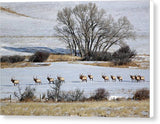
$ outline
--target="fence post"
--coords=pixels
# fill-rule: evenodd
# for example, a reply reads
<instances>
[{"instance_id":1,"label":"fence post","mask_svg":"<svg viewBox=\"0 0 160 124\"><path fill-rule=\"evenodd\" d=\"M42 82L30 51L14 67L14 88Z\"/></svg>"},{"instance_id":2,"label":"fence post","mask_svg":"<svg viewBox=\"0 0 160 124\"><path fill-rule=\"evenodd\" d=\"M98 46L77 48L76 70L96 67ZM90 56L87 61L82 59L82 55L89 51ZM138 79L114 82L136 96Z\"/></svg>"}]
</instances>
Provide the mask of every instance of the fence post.
<instances>
[{"instance_id":1,"label":"fence post","mask_svg":"<svg viewBox=\"0 0 160 124\"><path fill-rule=\"evenodd\" d=\"M40 95L40 103L41 101L41 93Z\"/></svg>"},{"instance_id":2,"label":"fence post","mask_svg":"<svg viewBox=\"0 0 160 124\"><path fill-rule=\"evenodd\" d=\"M10 104L11 102L11 94L10 96Z\"/></svg>"}]
</instances>

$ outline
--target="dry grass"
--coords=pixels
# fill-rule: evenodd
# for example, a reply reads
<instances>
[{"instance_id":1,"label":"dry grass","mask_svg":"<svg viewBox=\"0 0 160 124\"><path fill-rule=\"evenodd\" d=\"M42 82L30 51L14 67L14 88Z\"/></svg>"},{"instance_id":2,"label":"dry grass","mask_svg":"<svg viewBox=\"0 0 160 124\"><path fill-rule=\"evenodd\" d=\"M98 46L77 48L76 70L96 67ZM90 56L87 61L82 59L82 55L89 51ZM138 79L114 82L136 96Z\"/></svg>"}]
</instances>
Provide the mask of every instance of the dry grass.
<instances>
[{"instance_id":1,"label":"dry grass","mask_svg":"<svg viewBox=\"0 0 160 124\"><path fill-rule=\"evenodd\" d=\"M102 62L96 63L98 62L90 63L85 63L81 62L81 63L76 62L76 64L92 65L95 66L112 67L123 68L127 68L131 67L141 69L149 69L150 63L149 65L149 60L145 60L144 58L138 56L146 56L149 57L149 55L143 54L141 55L137 56L135 60L132 61L134 62L131 62L125 65L115 65L111 62ZM79 61L83 58L80 57L68 55L64 55L50 54L50 55L47 60L46 62L55 62L68 61L70 63L74 62L75 64L75 61ZM37 67L41 65L37 65L30 63L32 62L26 62L22 61L24 62L10 63L1 63L1 68L6 68L23 67ZM29 56L25 56L26 60L29 59ZM45 66L49 66L51 64L45 64L47 65L43 65Z\"/></svg>"},{"instance_id":2,"label":"dry grass","mask_svg":"<svg viewBox=\"0 0 160 124\"><path fill-rule=\"evenodd\" d=\"M1 63L1 68L16 68L29 67L37 67L44 66L48 66L51 64L48 63L44 64L46 63L40 64L34 64L30 62L18 62L16 63Z\"/></svg>"},{"instance_id":3,"label":"dry grass","mask_svg":"<svg viewBox=\"0 0 160 124\"><path fill-rule=\"evenodd\" d=\"M9 63L5 62L1 62L1 68L15 68L22 67L20 68L25 67L37 67L44 66L48 66L51 64L43 64L37 65L36 63L36 65L30 62L24 61L23 62ZM79 57L68 55L62 55L50 54L50 55L47 60L46 62L53 62L68 61L74 61L81 60L81 57ZM29 58L29 56L25 56L25 59L28 60Z\"/></svg>"},{"instance_id":4,"label":"dry grass","mask_svg":"<svg viewBox=\"0 0 160 124\"><path fill-rule=\"evenodd\" d=\"M81 57L74 56L68 55L62 55L50 54L49 58L48 58L47 62L53 62L66 61L76 61L81 60Z\"/></svg>"},{"instance_id":5,"label":"dry grass","mask_svg":"<svg viewBox=\"0 0 160 124\"><path fill-rule=\"evenodd\" d=\"M97 66L110 67L115 67L122 68L135 67L139 68L140 66L141 65L134 63L136 62L131 62L127 64L123 65L115 65L111 62L106 62L98 63L94 62L96 63L84 63L82 64L89 65Z\"/></svg>"},{"instance_id":6,"label":"dry grass","mask_svg":"<svg viewBox=\"0 0 160 124\"><path fill-rule=\"evenodd\" d=\"M149 100L137 101L123 100L125 101L108 101L90 102L92 101L87 102L83 102L63 103L17 103L2 103L1 106L1 114L4 115L33 115L40 116L38 115L57 116L86 116L86 117L90 116L109 117L149 117Z\"/></svg>"},{"instance_id":7,"label":"dry grass","mask_svg":"<svg viewBox=\"0 0 160 124\"><path fill-rule=\"evenodd\" d=\"M110 67L125 68L129 68L129 67L141 69L149 69L149 61L133 61L135 62L131 62L127 64L123 65L115 65L111 62L104 62L100 63L102 62L98 63L96 62L94 63L81 63L85 65L99 66L106 67Z\"/></svg>"},{"instance_id":8,"label":"dry grass","mask_svg":"<svg viewBox=\"0 0 160 124\"><path fill-rule=\"evenodd\" d=\"M39 65L32 64L31 62L26 62L22 61L24 62L10 63L5 62L1 63L1 68L14 68L27 67L38 67Z\"/></svg>"},{"instance_id":9,"label":"dry grass","mask_svg":"<svg viewBox=\"0 0 160 124\"><path fill-rule=\"evenodd\" d=\"M149 69L150 67L150 60L149 62L150 58L150 55L146 54L140 54L136 56L132 61L132 62L129 63L124 65L115 65L111 62L107 61L109 62L100 62L96 63L98 62L92 63L82 63L80 64L90 65L97 66L110 67L125 68L132 68L145 69Z\"/></svg>"}]
</instances>

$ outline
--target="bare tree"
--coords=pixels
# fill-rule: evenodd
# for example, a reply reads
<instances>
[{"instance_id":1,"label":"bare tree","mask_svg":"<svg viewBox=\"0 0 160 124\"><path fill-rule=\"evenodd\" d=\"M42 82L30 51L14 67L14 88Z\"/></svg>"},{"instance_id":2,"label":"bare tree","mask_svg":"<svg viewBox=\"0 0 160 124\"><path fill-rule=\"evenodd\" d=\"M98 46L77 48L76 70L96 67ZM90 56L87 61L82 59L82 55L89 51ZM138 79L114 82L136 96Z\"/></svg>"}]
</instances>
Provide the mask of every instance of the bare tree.
<instances>
[{"instance_id":1,"label":"bare tree","mask_svg":"<svg viewBox=\"0 0 160 124\"><path fill-rule=\"evenodd\" d=\"M53 90L50 92L49 90L47 93L48 98L51 99L55 100L57 103L60 98L60 90L62 83L60 80L55 80L55 82L51 85L50 86Z\"/></svg>"},{"instance_id":2,"label":"bare tree","mask_svg":"<svg viewBox=\"0 0 160 124\"><path fill-rule=\"evenodd\" d=\"M114 45L121 45L125 39L134 38L135 36L134 28L133 27L127 18L128 17L123 17L119 18L116 22L114 19L111 15L107 15L104 10L105 9L98 9L98 8L95 3L90 3L86 4L80 4L76 6L72 9L67 7L57 13L57 20L58 24L55 28L57 35L58 36L65 42L67 46L74 55L77 55L77 50L80 55L80 56L85 58L89 58L94 54L98 52L106 52Z\"/></svg>"},{"instance_id":3,"label":"bare tree","mask_svg":"<svg viewBox=\"0 0 160 124\"><path fill-rule=\"evenodd\" d=\"M18 98L19 101L30 101L31 100L32 102L35 97L35 93L36 89L35 88L31 88L30 86L25 88L25 90L22 94L22 91L20 90L22 90L18 84L18 93L16 92L14 92L14 96Z\"/></svg>"}]
</instances>

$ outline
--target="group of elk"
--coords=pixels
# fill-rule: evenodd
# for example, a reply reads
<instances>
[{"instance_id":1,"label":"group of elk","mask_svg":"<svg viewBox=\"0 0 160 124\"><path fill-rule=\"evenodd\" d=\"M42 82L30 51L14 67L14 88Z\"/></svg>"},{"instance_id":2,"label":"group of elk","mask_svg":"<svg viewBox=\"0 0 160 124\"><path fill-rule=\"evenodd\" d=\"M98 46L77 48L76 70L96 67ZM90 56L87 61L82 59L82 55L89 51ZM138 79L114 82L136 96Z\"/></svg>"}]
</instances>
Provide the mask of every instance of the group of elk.
<instances>
[{"instance_id":1,"label":"group of elk","mask_svg":"<svg viewBox=\"0 0 160 124\"><path fill-rule=\"evenodd\" d=\"M80 74L79 78L83 81L81 82L86 81L87 83L87 76L83 75L84 74ZM102 75L102 77L104 80L105 81L109 81L109 77L105 75ZM93 75L89 74L88 77L89 79L93 81ZM117 78L120 82L121 81L123 80L122 76L117 76ZM116 77L111 75L111 79L114 81L116 81Z\"/></svg>"},{"instance_id":2,"label":"group of elk","mask_svg":"<svg viewBox=\"0 0 160 124\"><path fill-rule=\"evenodd\" d=\"M49 76L47 76L47 80L49 81L49 85L51 83L54 83L54 78L52 78ZM58 76L57 75L57 80L62 81L60 82L65 82L65 81L64 77ZM38 83L41 84L41 80L37 78L32 77L34 78L32 79L36 82L34 83Z\"/></svg>"},{"instance_id":3,"label":"group of elk","mask_svg":"<svg viewBox=\"0 0 160 124\"><path fill-rule=\"evenodd\" d=\"M130 76L130 77L132 81L135 80L138 82L139 81L145 81L145 80L144 76L136 75L135 76L131 75ZM116 81L117 78L119 81L123 81L123 77L121 76L116 76L118 77L111 75L111 77L112 81ZM79 78L83 81L81 82L86 81L87 83L87 76L86 76L82 74L81 73ZM103 74L102 73L102 77L106 83L106 81L109 81L109 77ZM91 75L88 75L89 79L93 81L93 75L89 74Z\"/></svg>"},{"instance_id":4,"label":"group of elk","mask_svg":"<svg viewBox=\"0 0 160 124\"><path fill-rule=\"evenodd\" d=\"M130 77L132 81L136 80L137 82L140 81L145 81L145 80L144 76L136 75L130 75Z\"/></svg>"},{"instance_id":5,"label":"group of elk","mask_svg":"<svg viewBox=\"0 0 160 124\"><path fill-rule=\"evenodd\" d=\"M143 80L141 81L145 81L145 80L144 76L136 75L130 75L130 77L132 81L136 80L137 82ZM87 76L86 76L82 74L80 74L79 78L83 81L81 82L86 81L87 83ZM11 78L11 82L15 85L14 86L19 84L19 80L17 80L13 78ZM36 77L33 77L34 82L38 84L41 84L41 80ZM49 85L51 83L54 83L54 78L52 78L49 76L47 76L47 80L49 81ZM58 76L57 75L57 79L62 82L66 82L65 81L64 77ZM106 83L107 80L108 81L109 81L109 77L103 74L102 77ZM116 81L116 76L111 75L111 77L112 81ZM89 79L93 81L93 75L89 74L88 77ZM117 76L117 78L120 82L121 81L123 80L122 76Z\"/></svg>"},{"instance_id":6,"label":"group of elk","mask_svg":"<svg viewBox=\"0 0 160 124\"><path fill-rule=\"evenodd\" d=\"M49 81L49 85L51 83L54 83L54 78L52 78L49 76L47 76L47 80ZM62 81L60 82L65 82L65 81L64 77L58 76L57 75L57 80Z\"/></svg>"},{"instance_id":7,"label":"group of elk","mask_svg":"<svg viewBox=\"0 0 160 124\"><path fill-rule=\"evenodd\" d=\"M104 80L105 81L109 81L109 77L105 75L102 75L102 77ZM111 75L111 77L112 81L116 81L116 76ZM121 81L123 80L122 76L117 76L117 78L120 82Z\"/></svg>"},{"instance_id":8,"label":"group of elk","mask_svg":"<svg viewBox=\"0 0 160 124\"><path fill-rule=\"evenodd\" d=\"M14 79L16 78L11 78L11 81L14 85L15 86L19 84L19 80ZM37 84L41 84L41 80L36 77L33 77L34 82ZM52 78L49 76L47 76L47 80L49 81L49 85L51 83L54 83L54 78ZM64 77L57 76L57 79L62 82L64 82L64 80L65 82Z\"/></svg>"}]
</instances>

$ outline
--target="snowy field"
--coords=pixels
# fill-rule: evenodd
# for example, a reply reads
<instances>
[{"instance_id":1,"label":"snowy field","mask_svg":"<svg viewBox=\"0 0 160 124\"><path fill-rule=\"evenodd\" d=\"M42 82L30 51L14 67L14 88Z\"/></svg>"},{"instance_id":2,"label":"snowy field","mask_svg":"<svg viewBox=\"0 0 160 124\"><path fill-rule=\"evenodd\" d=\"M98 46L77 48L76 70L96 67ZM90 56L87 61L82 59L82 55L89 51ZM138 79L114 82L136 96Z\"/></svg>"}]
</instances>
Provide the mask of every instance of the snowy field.
<instances>
[{"instance_id":1,"label":"snowy field","mask_svg":"<svg viewBox=\"0 0 160 124\"><path fill-rule=\"evenodd\" d=\"M88 3L89 2L80 1L76 1L74 2L23 2L15 3L17 2L11 3L1 3L0 6L6 8L8 8L13 11L17 13L19 13L24 15L26 16L21 16L11 12L3 11L0 12L1 14L0 18L1 22L1 29L6 29L0 32L0 36L53 36L55 33L53 29L53 27L57 24L56 20L57 16L57 12L65 7L69 7L73 8L75 5ZM111 14L114 18L116 20L122 16L126 16L134 26L137 34L140 35L149 35L149 0L142 1L136 0L138 1L94 1L98 7L99 8L103 8L106 12L107 14Z\"/></svg>"},{"instance_id":2,"label":"snowy field","mask_svg":"<svg viewBox=\"0 0 160 124\"><path fill-rule=\"evenodd\" d=\"M17 54L18 55L29 55L33 53L34 51L32 50L47 50L50 52L54 51L55 54L55 48L57 53L58 52L63 53L62 49L63 50L67 48L66 47L64 43L57 38L55 37L1 37L0 40L1 44L0 45L0 54L3 55L13 55ZM136 37L138 38L134 41L129 40L125 42L132 48L130 49L136 50L138 54L150 54L150 50L148 42L149 42L149 37ZM115 46L109 51L112 52L120 48ZM142 48L143 45L143 50ZM67 51L69 51L68 49ZM28 52L29 51L31 52Z\"/></svg>"},{"instance_id":3,"label":"snowy field","mask_svg":"<svg viewBox=\"0 0 160 124\"><path fill-rule=\"evenodd\" d=\"M132 97L133 93L138 89L145 88L150 88L149 70L147 69L119 68L100 67L87 65L77 64L69 64L66 62L57 62L50 65L51 66L38 67L12 68L0 69L1 76L0 91L1 93L0 98L6 98L10 95L14 96L13 93L19 89L11 83L10 78L14 77L20 81L20 86L23 90L27 86L35 87L37 96L46 92L51 89L46 78L48 74L55 78L58 74L65 78L65 82L62 86L62 90L68 91L72 90L72 91L78 88L84 91L86 96L92 95L93 92L98 88L105 88L109 92L111 96L110 98L117 97L126 97L124 98ZM56 18L58 10L61 10L65 7L73 7L80 3L87 3L86 2L79 2L39 2L29 3L31 2L23 3L24 2L16 3L17 2L9 3L0 3L0 7L10 9L10 11L0 10L0 55L29 55L36 50L42 49L44 50L65 52L66 47L56 36L54 29L54 27L57 23ZM97 1L95 2L99 8L103 8L107 13L112 15L116 20L122 16L126 16L134 26L137 37L135 40L126 40L126 42L130 47L132 49L136 50L138 54L150 54L150 44L149 35L150 31L149 18L150 18L149 11L149 0L144 1L114 1L110 2L106 1L100 2ZM104 82L101 76L102 72L109 76L112 75L119 76L117 75L123 76L124 79L123 82L111 82L113 81ZM94 81L82 82L80 81L79 76L80 73L86 74L92 74L94 77ZM145 82L132 82L129 76L133 74L145 76ZM36 76L42 80L42 85L36 85L33 80L33 76ZM118 48L114 47L110 50L113 51Z\"/></svg>"},{"instance_id":4,"label":"snowy field","mask_svg":"<svg viewBox=\"0 0 160 124\"><path fill-rule=\"evenodd\" d=\"M35 47L45 47L51 49L61 48L65 48L65 44L54 36L56 36L54 29L54 27L57 23L56 20L57 16L57 12L65 7L73 7L78 4L82 3L86 3L88 2L79 2L36 2L32 3L28 2L12 3L0 3L0 7L7 8L11 10L11 12L5 11L4 10L0 11L0 55L12 55L16 54L20 55L27 55L32 53L18 51L16 48ZM125 41L131 48L136 50L138 54L149 54L150 49L149 48L149 30L150 32L149 23L149 0L144 1L105 1L101 2L95 1L98 7L99 8L103 8L107 14L111 14L116 20L122 16L126 16L134 26L137 37L135 40L127 40ZM114 46L111 50L112 51L116 50ZM8 49L8 47L15 48L13 49ZM22 14L26 16L19 15L17 14Z\"/></svg>"},{"instance_id":5,"label":"snowy field","mask_svg":"<svg viewBox=\"0 0 160 124\"><path fill-rule=\"evenodd\" d=\"M30 86L36 88L36 93L38 97L40 94L47 93L47 90L51 90L51 88L48 83L47 79L47 75L52 75L50 76L56 78L57 75L63 76L65 78L65 82L62 86L61 90L66 91L72 91L76 89L79 89L84 90L85 95L88 96L92 95L93 92L98 88L105 88L110 94L110 99L116 98L119 97L123 97L125 98L132 97L134 92L138 89L147 88L149 89L150 85L149 72L149 70L136 69L120 68L101 67L95 66L86 65L78 64L69 64L66 62L54 62L56 63L51 63L51 65L46 67L37 67L15 68L11 68L1 69L1 80L0 89L1 93L0 97L3 98L9 97L9 95L10 95L14 96L14 92L18 90L17 86L13 86L13 85L10 80L11 77L15 77L16 79L20 80L20 87L24 90L26 86ZM111 75L115 75L116 76L121 75L123 78L123 82L116 81L116 82L112 81L104 82L104 81L101 76L102 72L103 73L109 76ZM79 78L79 74L81 73L85 74L83 75L91 74L94 76L94 80L92 81L91 82L88 78L88 82L82 82ZM130 76L132 74L145 76L145 82L140 82L138 83L134 81L131 81ZM38 85L34 83L33 78L33 76L36 76L41 79L42 83L42 85Z\"/></svg>"}]
</instances>

